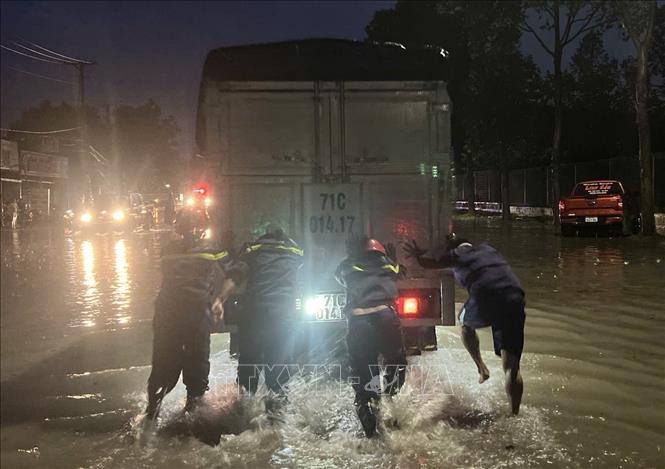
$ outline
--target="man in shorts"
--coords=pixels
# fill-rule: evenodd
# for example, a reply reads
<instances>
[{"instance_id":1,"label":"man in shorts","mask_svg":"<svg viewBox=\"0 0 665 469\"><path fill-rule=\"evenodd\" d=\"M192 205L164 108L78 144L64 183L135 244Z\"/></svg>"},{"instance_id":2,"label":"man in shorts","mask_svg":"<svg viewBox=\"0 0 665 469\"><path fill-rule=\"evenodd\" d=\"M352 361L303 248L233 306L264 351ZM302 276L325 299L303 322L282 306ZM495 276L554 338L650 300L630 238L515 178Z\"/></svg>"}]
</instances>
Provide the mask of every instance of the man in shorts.
<instances>
[{"instance_id":1,"label":"man in shorts","mask_svg":"<svg viewBox=\"0 0 665 469\"><path fill-rule=\"evenodd\" d=\"M461 339L476 365L478 370L480 384L491 375L480 354L479 341L476 329L492 326L495 353L502 358L506 389L512 413L518 415L523 391L523 383L520 371L520 359L523 348L525 313L524 292L518 279L503 256L494 248L488 244L473 245L453 233L447 237L447 242L445 246L426 251L419 248L415 241L405 244L404 249L407 254L415 258L423 268L432 269L452 268L457 281L467 289L469 296L460 312L459 319L461 326Z\"/></svg>"}]
</instances>

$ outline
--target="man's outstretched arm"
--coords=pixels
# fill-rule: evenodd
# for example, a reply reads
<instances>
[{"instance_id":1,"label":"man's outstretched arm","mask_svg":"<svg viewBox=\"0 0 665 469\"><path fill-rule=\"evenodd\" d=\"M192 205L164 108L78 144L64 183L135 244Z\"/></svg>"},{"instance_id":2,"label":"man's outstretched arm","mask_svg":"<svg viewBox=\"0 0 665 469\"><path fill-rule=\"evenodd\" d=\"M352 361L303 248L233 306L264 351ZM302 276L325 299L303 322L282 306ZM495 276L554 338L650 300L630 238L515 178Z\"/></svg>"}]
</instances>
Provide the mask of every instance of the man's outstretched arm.
<instances>
[{"instance_id":1,"label":"man's outstretched arm","mask_svg":"<svg viewBox=\"0 0 665 469\"><path fill-rule=\"evenodd\" d=\"M451 255L442 248L435 248L428 251L423 249L418 246L415 240L404 242L402 247L407 256L415 258L421 267L428 269L442 269L450 267L453 265L453 260Z\"/></svg>"}]
</instances>

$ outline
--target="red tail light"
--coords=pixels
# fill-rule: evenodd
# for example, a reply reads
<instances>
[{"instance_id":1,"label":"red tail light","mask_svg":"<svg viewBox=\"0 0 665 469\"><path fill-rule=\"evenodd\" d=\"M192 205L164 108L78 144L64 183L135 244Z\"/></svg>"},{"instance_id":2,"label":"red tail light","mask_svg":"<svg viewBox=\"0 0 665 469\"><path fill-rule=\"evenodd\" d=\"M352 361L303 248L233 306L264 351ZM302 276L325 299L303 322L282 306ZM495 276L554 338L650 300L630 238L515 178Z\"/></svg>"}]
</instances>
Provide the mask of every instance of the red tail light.
<instances>
[{"instance_id":1,"label":"red tail light","mask_svg":"<svg viewBox=\"0 0 665 469\"><path fill-rule=\"evenodd\" d=\"M397 301L398 313L401 315L409 316L418 315L420 312L420 299L416 297L399 297Z\"/></svg>"},{"instance_id":2,"label":"red tail light","mask_svg":"<svg viewBox=\"0 0 665 469\"><path fill-rule=\"evenodd\" d=\"M564 200L560 200L558 204L559 213L562 214L565 210L565 204Z\"/></svg>"}]
</instances>

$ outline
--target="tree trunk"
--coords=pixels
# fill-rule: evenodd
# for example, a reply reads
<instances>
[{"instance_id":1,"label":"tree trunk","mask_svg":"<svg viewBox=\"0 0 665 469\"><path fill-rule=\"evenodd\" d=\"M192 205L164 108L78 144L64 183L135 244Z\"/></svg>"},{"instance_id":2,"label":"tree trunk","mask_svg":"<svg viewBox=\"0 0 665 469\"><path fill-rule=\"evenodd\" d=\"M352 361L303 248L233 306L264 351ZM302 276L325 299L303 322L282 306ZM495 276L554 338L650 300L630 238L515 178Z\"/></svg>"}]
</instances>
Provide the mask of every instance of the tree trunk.
<instances>
[{"instance_id":1,"label":"tree trunk","mask_svg":"<svg viewBox=\"0 0 665 469\"><path fill-rule=\"evenodd\" d=\"M467 154L466 163L467 163L466 170L466 184L465 184L467 191L466 197L468 204L468 213L474 215L475 215L475 189L474 176L471 161L471 156Z\"/></svg>"},{"instance_id":2,"label":"tree trunk","mask_svg":"<svg viewBox=\"0 0 665 469\"><path fill-rule=\"evenodd\" d=\"M554 224L556 228L560 228L560 215L558 209L558 204L560 197L559 170L560 164L561 142L562 122L563 118L562 103L562 70L561 66L562 58L562 47L560 34L559 13L559 2L555 2L554 29L555 36L553 60L554 72L554 85L555 89L554 102L554 127L551 160L550 183L551 202Z\"/></svg>"},{"instance_id":3,"label":"tree trunk","mask_svg":"<svg viewBox=\"0 0 665 469\"><path fill-rule=\"evenodd\" d=\"M507 162L507 156L503 155L502 161L501 174L501 190L502 212L502 219L506 222L511 222L510 207L509 184L509 170Z\"/></svg>"},{"instance_id":4,"label":"tree trunk","mask_svg":"<svg viewBox=\"0 0 665 469\"><path fill-rule=\"evenodd\" d=\"M641 195L640 205L642 234L647 235L652 235L656 234L654 212L654 199L652 171L653 166L651 150L651 140L648 113L648 87L647 64L648 44L641 44L637 51L638 55L636 87L636 115L639 138L639 148Z\"/></svg>"}]
</instances>

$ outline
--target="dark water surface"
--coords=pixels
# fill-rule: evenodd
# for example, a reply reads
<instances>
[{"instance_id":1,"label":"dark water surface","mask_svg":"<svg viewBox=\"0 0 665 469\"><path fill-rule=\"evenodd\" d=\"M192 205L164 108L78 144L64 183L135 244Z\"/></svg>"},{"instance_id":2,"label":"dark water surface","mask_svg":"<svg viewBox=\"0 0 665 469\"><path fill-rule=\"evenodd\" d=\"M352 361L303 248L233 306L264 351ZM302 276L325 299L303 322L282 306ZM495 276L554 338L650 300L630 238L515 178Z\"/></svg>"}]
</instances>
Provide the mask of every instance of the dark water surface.
<instances>
[{"instance_id":1,"label":"dark water surface","mask_svg":"<svg viewBox=\"0 0 665 469\"><path fill-rule=\"evenodd\" d=\"M505 253L527 290L527 322L523 372L525 383L524 405L520 417L508 418L498 359L492 355L489 333L481 331L481 344L493 377L478 386L475 371L453 328L438 327L440 350L410 360L414 366L401 396L385 406L383 419L388 425L381 439L363 440L352 407L350 387L325 380L315 390L310 383L294 382L282 425L269 423L259 397L237 401L226 333L213 337L211 390L199 421L223 432L220 445L212 447L182 433L183 388L180 384L166 400L158 434L142 432L138 417L145 403L144 386L149 372L152 306L159 283L158 255L170 233L95 236L88 239L68 238L46 231L2 232L1 357L2 379L2 467L414 467L489 468L505 467L606 468L665 467L665 242L660 238L558 238L540 223L517 223L508 231L495 220L483 219L459 223L457 229L474 241L489 240ZM389 425L396 418L400 426Z\"/></svg>"}]
</instances>

